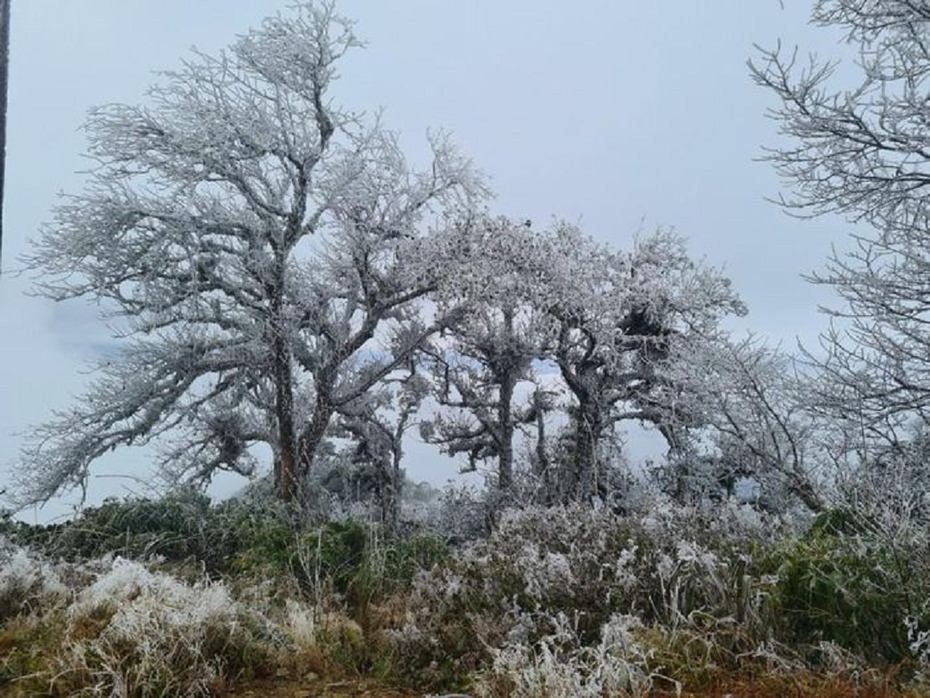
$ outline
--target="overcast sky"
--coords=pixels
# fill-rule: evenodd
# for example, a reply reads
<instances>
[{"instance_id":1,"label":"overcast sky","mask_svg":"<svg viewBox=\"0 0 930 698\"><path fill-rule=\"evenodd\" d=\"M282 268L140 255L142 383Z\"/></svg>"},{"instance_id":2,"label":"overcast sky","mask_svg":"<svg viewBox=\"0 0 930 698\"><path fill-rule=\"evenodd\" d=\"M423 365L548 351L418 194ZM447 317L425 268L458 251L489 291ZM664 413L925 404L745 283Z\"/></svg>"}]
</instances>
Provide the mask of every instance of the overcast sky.
<instances>
[{"instance_id":1,"label":"overcast sky","mask_svg":"<svg viewBox=\"0 0 930 698\"><path fill-rule=\"evenodd\" d=\"M531 220L542 228L553 215L575 221L597 239L624 247L637 231L672 225L690 240L692 253L724 268L751 309L749 317L737 325L793 347L796 337L812 342L823 322L815 307L829 297L801 281L800 274L821 266L833 242L843 241L847 228L834 218L802 222L788 217L763 199L778 193L780 184L767 165L756 161L762 145L776 142L775 125L763 115L772 98L751 83L745 63L755 43L771 46L778 40L829 55L839 54L838 35L805 25L812 1L806 0L679 0L656 2L619 0L343 0L341 13L358 20L357 33L370 44L344 61L335 96L356 111L386 107L385 124L402 132L408 151L419 154L427 127L444 127L493 179L497 212ZM91 308L26 297L29 281L9 273L55 204L57 192L80 190L85 142L80 128L88 107L114 101L133 103L142 99L156 69L175 67L191 46L212 52L287 3L279 0L13 0L3 275L0 281L0 468L15 459L21 440L17 433L65 405L87 380L82 367L107 337ZM105 461L91 487L91 499L143 489L138 482L112 475L144 476L146 455L123 450ZM418 449L408 469L413 477L442 481L455 472L453 466ZM55 503L41 518L66 510L66 503Z\"/></svg>"}]
</instances>

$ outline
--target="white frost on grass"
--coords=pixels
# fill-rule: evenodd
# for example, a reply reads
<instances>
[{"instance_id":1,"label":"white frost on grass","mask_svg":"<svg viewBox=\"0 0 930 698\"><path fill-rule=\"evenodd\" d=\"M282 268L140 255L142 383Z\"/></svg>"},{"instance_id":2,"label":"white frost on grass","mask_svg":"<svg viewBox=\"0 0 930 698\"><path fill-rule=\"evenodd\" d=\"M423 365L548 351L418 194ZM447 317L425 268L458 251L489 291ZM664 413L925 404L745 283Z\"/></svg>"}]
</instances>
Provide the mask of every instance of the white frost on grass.
<instances>
[{"instance_id":1,"label":"white frost on grass","mask_svg":"<svg viewBox=\"0 0 930 698\"><path fill-rule=\"evenodd\" d=\"M40 603L47 606L68 596L69 591L61 576L57 565L42 558L21 547L15 546L4 540L0 540L0 617L17 613L25 606L31 603Z\"/></svg>"},{"instance_id":2,"label":"white frost on grass","mask_svg":"<svg viewBox=\"0 0 930 698\"><path fill-rule=\"evenodd\" d=\"M495 652L492 667L480 677L476 690L478 696L489 698L506 695L516 698L600 698L606 695L645 696L653 689L655 679L661 677L654 669L653 652L637 641L636 632L642 629L641 621L632 615L613 615L602 627L600 641L594 647L583 647L564 615L555 633L543 638L533 646L520 643L513 643Z\"/></svg>"},{"instance_id":3,"label":"white frost on grass","mask_svg":"<svg viewBox=\"0 0 930 698\"><path fill-rule=\"evenodd\" d=\"M166 574L152 572L139 562L116 558L111 568L80 594L71 611L72 616L88 615L101 608L110 608L115 611L108 630L131 639L154 626L180 631L195 630L211 622L226 622L235 619L238 607L222 583L200 583L192 586L183 583Z\"/></svg>"},{"instance_id":4,"label":"white frost on grass","mask_svg":"<svg viewBox=\"0 0 930 698\"><path fill-rule=\"evenodd\" d=\"M60 657L62 675L88 675L93 677L94 690L118 696L141 693L199 696L212 695L216 682L224 676L231 662L236 663L242 655L241 649L252 641L252 630L243 624L251 617L231 596L223 583L205 581L190 585L162 573L152 572L138 562L117 558L93 583L82 591L68 612L68 637ZM81 628L102 623L99 633L88 636Z\"/></svg>"}]
</instances>

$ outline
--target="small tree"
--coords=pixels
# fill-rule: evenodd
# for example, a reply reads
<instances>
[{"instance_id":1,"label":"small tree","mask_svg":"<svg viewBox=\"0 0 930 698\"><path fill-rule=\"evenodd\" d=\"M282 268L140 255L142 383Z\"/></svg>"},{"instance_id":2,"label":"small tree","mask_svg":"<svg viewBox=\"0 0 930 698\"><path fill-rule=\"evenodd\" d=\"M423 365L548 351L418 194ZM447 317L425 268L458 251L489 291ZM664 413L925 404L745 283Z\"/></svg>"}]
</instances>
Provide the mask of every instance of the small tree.
<instances>
[{"instance_id":1,"label":"small tree","mask_svg":"<svg viewBox=\"0 0 930 698\"><path fill-rule=\"evenodd\" d=\"M481 217L469 222L467 236L470 252L463 257L464 266L458 273L469 281L451 284L439 297L442 306L467 308L458 322L448 327L426 354L434 387L432 395L441 409L421 426L422 437L451 455L466 452L472 471L481 460L497 460L497 487L506 494L513 487L515 430L521 425L536 420L536 412L517 408L518 389L521 384L529 385L533 378L532 362L541 356L541 331L538 314L532 304L538 281L530 270L538 268L536 235L526 224L514 224L508 220Z\"/></svg>"},{"instance_id":2,"label":"small tree","mask_svg":"<svg viewBox=\"0 0 930 698\"><path fill-rule=\"evenodd\" d=\"M431 138L432 164L420 171L406 163L393 133L335 105L329 95L340 57L360 45L350 22L335 13L332 3L298 3L290 15L272 17L215 57L198 53L151 91L150 106L110 105L90 113L90 155L98 162L85 193L66 200L27 262L48 275L40 289L56 300L86 296L100 301L124 346L76 405L37 429L25 455L23 501L43 501L65 487L86 484L90 463L114 447L144 442L171 430L181 442L165 453L172 474L204 480L219 466L248 474L254 466L247 447L261 441L274 449L277 492L282 499L292 499L335 413L358 400L445 322L423 323L414 307L435 285L440 263L424 257L427 248L417 243L425 216L453 206L466 209L485 192L480 178L442 137Z\"/></svg>"},{"instance_id":3,"label":"small tree","mask_svg":"<svg viewBox=\"0 0 930 698\"><path fill-rule=\"evenodd\" d=\"M428 381L412 367L408 374L383 381L378 390L370 391L356 401L346 404L341 410L337 421L338 433L353 439L352 462L373 467L376 473L378 502L381 508L381 520L391 531L398 531L400 522L400 505L405 472L402 467L405 434L414 424L413 420L429 390Z\"/></svg>"}]
</instances>

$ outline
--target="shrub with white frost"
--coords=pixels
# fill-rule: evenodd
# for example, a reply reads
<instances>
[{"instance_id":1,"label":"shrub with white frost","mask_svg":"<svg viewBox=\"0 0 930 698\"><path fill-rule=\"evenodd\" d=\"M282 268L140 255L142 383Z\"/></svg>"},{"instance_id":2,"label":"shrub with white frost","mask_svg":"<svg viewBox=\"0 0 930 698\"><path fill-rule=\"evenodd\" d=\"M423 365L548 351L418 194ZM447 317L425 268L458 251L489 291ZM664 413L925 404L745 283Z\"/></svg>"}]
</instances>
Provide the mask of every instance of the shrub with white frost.
<instances>
[{"instance_id":1,"label":"shrub with white frost","mask_svg":"<svg viewBox=\"0 0 930 698\"><path fill-rule=\"evenodd\" d=\"M59 681L72 679L92 688L93 692L117 696L166 694L194 696L214 694L218 684L230 676L247 668L255 656L254 642L263 625L263 619L249 613L236 602L222 583L206 581L189 585L162 573L152 572L137 562L117 559L110 568L81 593L69 611L65 646L59 656Z\"/></svg>"},{"instance_id":2,"label":"shrub with white frost","mask_svg":"<svg viewBox=\"0 0 930 698\"><path fill-rule=\"evenodd\" d=\"M705 627L711 618L727 624L733 618L762 626L764 590L745 581L757 573L752 549L768 534L768 522L746 516L738 507L724 506L712 513L657 501L646 511L624 515L578 505L552 508L532 507L502 512L495 532L460 551L448 565L419 575L405 603L404 621L386 633L397 656L417 670L410 674L420 682L432 669L438 646L456 648L444 671L461 675L482 668L491 658L499 665L516 663L526 675L545 676L545 692L538 695L585 695L573 672L595 648L603 646L605 628L613 627L615 617L636 618L648 628L659 624L671 630ZM558 653L556 640L567 617L578 656ZM608 651L599 665L606 671L617 655Z\"/></svg>"},{"instance_id":3,"label":"shrub with white frost","mask_svg":"<svg viewBox=\"0 0 930 698\"><path fill-rule=\"evenodd\" d=\"M653 652L636 637L636 632L643 627L638 618L624 615L614 615L602 626L599 641L593 646L585 647L564 616L559 618L556 632L540 639L534 646L519 643L509 644L502 649L494 651L491 668L480 675L476 690L482 698L505 696L512 698L600 698L604 696L643 696L649 693L660 676L654 669Z\"/></svg>"},{"instance_id":4,"label":"shrub with white frost","mask_svg":"<svg viewBox=\"0 0 930 698\"><path fill-rule=\"evenodd\" d=\"M68 597L69 591L63 580L58 565L46 560L24 548L13 545L7 541L0 539L0 621L40 605L46 607L55 605Z\"/></svg>"}]
</instances>

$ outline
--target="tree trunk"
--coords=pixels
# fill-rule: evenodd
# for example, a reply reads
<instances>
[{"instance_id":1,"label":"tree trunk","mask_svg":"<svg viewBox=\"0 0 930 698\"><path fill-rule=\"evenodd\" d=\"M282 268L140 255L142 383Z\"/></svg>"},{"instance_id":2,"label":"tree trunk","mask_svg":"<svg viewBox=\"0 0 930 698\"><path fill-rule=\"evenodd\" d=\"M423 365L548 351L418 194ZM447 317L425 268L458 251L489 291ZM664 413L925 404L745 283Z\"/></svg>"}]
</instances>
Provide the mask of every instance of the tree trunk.
<instances>
[{"instance_id":1,"label":"tree trunk","mask_svg":"<svg viewBox=\"0 0 930 698\"><path fill-rule=\"evenodd\" d=\"M602 420L598 406L591 404L583 404L578 406L575 421L576 442L573 496L577 501L590 502L597 493L598 459L598 449L602 428Z\"/></svg>"},{"instance_id":2,"label":"tree trunk","mask_svg":"<svg viewBox=\"0 0 930 698\"><path fill-rule=\"evenodd\" d=\"M308 425L301 435L298 448L299 458L299 476L305 480L313 466L316 453L329 427L334 411L331 399L331 391L334 380L325 379L318 382L317 393L313 415Z\"/></svg>"},{"instance_id":3,"label":"tree trunk","mask_svg":"<svg viewBox=\"0 0 930 698\"><path fill-rule=\"evenodd\" d=\"M789 487L792 492L798 496L811 513L815 514L823 512L825 508L824 501L816 492L811 484L804 476L796 475L793 479L792 483Z\"/></svg>"},{"instance_id":4,"label":"tree trunk","mask_svg":"<svg viewBox=\"0 0 930 698\"><path fill-rule=\"evenodd\" d=\"M401 475L402 450L396 446L392 451L392 457L386 490L383 495L382 506L383 522L390 532L397 533L399 529L399 509L402 484Z\"/></svg>"},{"instance_id":5,"label":"tree trunk","mask_svg":"<svg viewBox=\"0 0 930 698\"><path fill-rule=\"evenodd\" d=\"M537 434L535 451L537 475L541 478L544 490L544 503L548 506L553 505L561 496L556 490L552 475L548 454L545 419L545 412L537 394L534 398L536 402L536 428Z\"/></svg>"},{"instance_id":6,"label":"tree trunk","mask_svg":"<svg viewBox=\"0 0 930 698\"><path fill-rule=\"evenodd\" d=\"M673 466L674 488L672 496L675 501L682 505L690 504L695 495L692 484L693 474L691 461L686 453L685 444L675 427L655 419L654 424L665 440L668 447L666 455L667 468Z\"/></svg>"},{"instance_id":7,"label":"tree trunk","mask_svg":"<svg viewBox=\"0 0 930 698\"><path fill-rule=\"evenodd\" d=\"M273 352L275 391L275 412L277 424L279 453L276 464L275 483L278 498L285 502L292 502L296 498L298 481L293 403L293 391L291 369L291 357L283 324L280 320L272 340ZM283 282L280 287L274 291L273 311L276 318L280 318L283 301Z\"/></svg>"},{"instance_id":8,"label":"tree trunk","mask_svg":"<svg viewBox=\"0 0 930 698\"><path fill-rule=\"evenodd\" d=\"M504 493L509 493L513 487L513 443L514 427L512 413L512 406L517 377L518 364L508 360L508 352L504 352L503 359L498 366L499 375L498 416L497 422L498 438L498 490ZM505 335L504 346L509 349L513 344L513 334L514 312L512 308L506 307L503 312L504 330Z\"/></svg>"},{"instance_id":9,"label":"tree trunk","mask_svg":"<svg viewBox=\"0 0 930 698\"><path fill-rule=\"evenodd\" d=\"M498 470L498 487L501 492L510 492L513 487L513 447L514 427L512 415L512 405L517 376L511 371L507 371L502 378L500 385L498 409L498 427L499 433L498 456L499 463Z\"/></svg>"}]
</instances>

